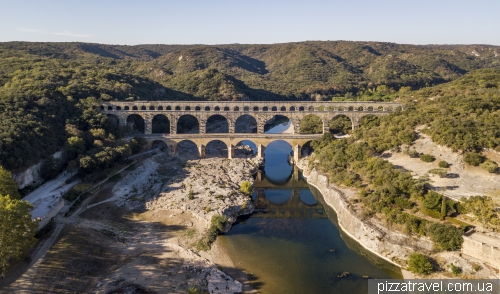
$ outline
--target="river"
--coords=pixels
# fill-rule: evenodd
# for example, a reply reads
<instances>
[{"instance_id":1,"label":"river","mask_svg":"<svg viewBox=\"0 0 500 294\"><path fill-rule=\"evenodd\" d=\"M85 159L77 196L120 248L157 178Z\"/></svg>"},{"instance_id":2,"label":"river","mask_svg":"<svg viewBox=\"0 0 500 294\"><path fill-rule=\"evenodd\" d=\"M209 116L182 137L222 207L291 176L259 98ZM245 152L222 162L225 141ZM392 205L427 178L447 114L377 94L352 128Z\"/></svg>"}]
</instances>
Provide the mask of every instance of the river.
<instances>
[{"instance_id":1,"label":"river","mask_svg":"<svg viewBox=\"0 0 500 294\"><path fill-rule=\"evenodd\" d=\"M248 218L242 219L226 234L220 237L220 241L235 265L249 274L249 283L260 293L347 293L354 294L367 292L367 278L401 278L400 269L365 250L357 243L341 232L337 225L337 217L334 210L325 205L321 195L316 189L308 186L304 178L288 163L287 158L292 149L285 141L275 141L267 146L265 153L266 159L264 169L256 178L253 199L257 211ZM268 129L265 133L275 133L285 131L290 124L280 120Z\"/></svg>"}]
</instances>

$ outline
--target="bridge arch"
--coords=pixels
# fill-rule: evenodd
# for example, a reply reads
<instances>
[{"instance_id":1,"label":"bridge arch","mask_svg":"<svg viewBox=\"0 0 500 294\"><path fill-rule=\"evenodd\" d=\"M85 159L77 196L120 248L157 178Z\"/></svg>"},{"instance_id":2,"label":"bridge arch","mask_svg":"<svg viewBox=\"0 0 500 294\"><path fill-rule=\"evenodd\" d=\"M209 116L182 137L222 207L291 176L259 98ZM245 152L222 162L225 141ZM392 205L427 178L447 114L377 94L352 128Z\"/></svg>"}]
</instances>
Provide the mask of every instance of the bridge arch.
<instances>
[{"instance_id":1,"label":"bridge arch","mask_svg":"<svg viewBox=\"0 0 500 294\"><path fill-rule=\"evenodd\" d=\"M155 107L154 106L150 106L149 109L150 110L155 110Z\"/></svg>"},{"instance_id":2,"label":"bridge arch","mask_svg":"<svg viewBox=\"0 0 500 294\"><path fill-rule=\"evenodd\" d=\"M293 189L282 189L274 190L268 189L270 190L264 191L265 199L270 203L279 206L287 204L292 198L293 194Z\"/></svg>"},{"instance_id":3,"label":"bridge arch","mask_svg":"<svg viewBox=\"0 0 500 294\"><path fill-rule=\"evenodd\" d=\"M176 145L174 154L182 159L187 159L185 160L194 159L198 159L200 158L199 147L193 141L189 140L182 140Z\"/></svg>"},{"instance_id":4,"label":"bridge arch","mask_svg":"<svg viewBox=\"0 0 500 294\"><path fill-rule=\"evenodd\" d=\"M125 105L124 110L130 110L129 107L130 106L126 106Z\"/></svg>"},{"instance_id":5,"label":"bridge arch","mask_svg":"<svg viewBox=\"0 0 500 294\"><path fill-rule=\"evenodd\" d=\"M323 120L317 115L313 114L309 114L305 116L300 120L299 125L300 134L319 134L323 133L324 128L323 124Z\"/></svg>"},{"instance_id":6,"label":"bridge arch","mask_svg":"<svg viewBox=\"0 0 500 294\"><path fill-rule=\"evenodd\" d=\"M352 133L353 123L350 117L346 115L342 114L338 114L340 115L335 115L329 122L329 131L334 134L336 134L343 135Z\"/></svg>"},{"instance_id":7,"label":"bridge arch","mask_svg":"<svg viewBox=\"0 0 500 294\"><path fill-rule=\"evenodd\" d=\"M237 158L251 158L253 157L257 154L258 150L257 146L253 141L249 140L242 140L235 145L234 157Z\"/></svg>"},{"instance_id":8,"label":"bridge arch","mask_svg":"<svg viewBox=\"0 0 500 294\"><path fill-rule=\"evenodd\" d=\"M264 127L264 132L270 133L272 134L289 133L293 133L293 123L291 119L287 116L283 115L272 115L266 122L263 127ZM274 124L275 125L271 131L271 128L272 124Z\"/></svg>"},{"instance_id":9,"label":"bridge arch","mask_svg":"<svg viewBox=\"0 0 500 294\"><path fill-rule=\"evenodd\" d=\"M171 111L172 110L171 106L168 106L167 105L166 110Z\"/></svg>"},{"instance_id":10,"label":"bridge arch","mask_svg":"<svg viewBox=\"0 0 500 294\"><path fill-rule=\"evenodd\" d=\"M181 109L181 107L180 106L176 106L175 109L176 111L180 111Z\"/></svg>"},{"instance_id":11,"label":"bridge arch","mask_svg":"<svg viewBox=\"0 0 500 294\"><path fill-rule=\"evenodd\" d=\"M257 123L256 119L252 116L247 114L239 116L236 120L235 125L235 133L257 133Z\"/></svg>"},{"instance_id":12,"label":"bridge arch","mask_svg":"<svg viewBox=\"0 0 500 294\"><path fill-rule=\"evenodd\" d=\"M141 106L141 110L146 110L146 106L142 105L144 106Z\"/></svg>"},{"instance_id":13,"label":"bridge arch","mask_svg":"<svg viewBox=\"0 0 500 294\"><path fill-rule=\"evenodd\" d=\"M201 111L201 107L200 106L196 106L195 109L195 111Z\"/></svg>"},{"instance_id":14,"label":"bridge arch","mask_svg":"<svg viewBox=\"0 0 500 294\"><path fill-rule=\"evenodd\" d=\"M208 143L205 148L205 157L208 158L218 157L227 158L228 156L228 147L226 143L220 140L213 140L209 142Z\"/></svg>"},{"instance_id":15,"label":"bridge arch","mask_svg":"<svg viewBox=\"0 0 500 294\"><path fill-rule=\"evenodd\" d=\"M244 107L243 111L247 112L251 110L250 109L248 106L244 106Z\"/></svg>"},{"instance_id":16,"label":"bridge arch","mask_svg":"<svg viewBox=\"0 0 500 294\"><path fill-rule=\"evenodd\" d=\"M204 110L206 111L210 111L212 109L208 106L206 106Z\"/></svg>"},{"instance_id":17,"label":"bridge arch","mask_svg":"<svg viewBox=\"0 0 500 294\"><path fill-rule=\"evenodd\" d=\"M162 111L163 110L163 106L158 106L157 110Z\"/></svg>"},{"instance_id":18,"label":"bridge arch","mask_svg":"<svg viewBox=\"0 0 500 294\"><path fill-rule=\"evenodd\" d=\"M170 121L167 116L166 116L162 114L158 114L153 117L152 122L152 133L170 133Z\"/></svg>"},{"instance_id":19,"label":"bridge arch","mask_svg":"<svg viewBox=\"0 0 500 294\"><path fill-rule=\"evenodd\" d=\"M116 110L121 110L121 106L116 106Z\"/></svg>"},{"instance_id":20,"label":"bridge arch","mask_svg":"<svg viewBox=\"0 0 500 294\"><path fill-rule=\"evenodd\" d=\"M206 126L206 133L228 133L229 131L229 124L227 118L219 114L214 114L207 119Z\"/></svg>"},{"instance_id":21,"label":"bridge arch","mask_svg":"<svg viewBox=\"0 0 500 294\"><path fill-rule=\"evenodd\" d=\"M265 148L264 155L265 153L266 163L267 163L264 169L266 174L266 178L270 181L277 184L281 183L285 183L292 177L293 173L293 168L289 161L289 156L293 154L293 146L288 142L284 140L276 139L269 143Z\"/></svg>"},{"instance_id":22,"label":"bridge arch","mask_svg":"<svg viewBox=\"0 0 500 294\"><path fill-rule=\"evenodd\" d=\"M138 107L134 105L132 108L132 110L138 110Z\"/></svg>"},{"instance_id":23,"label":"bridge arch","mask_svg":"<svg viewBox=\"0 0 500 294\"><path fill-rule=\"evenodd\" d=\"M177 124L177 129L176 133L180 134L191 133L199 133L199 123L198 119L194 116L189 114L186 114L179 117Z\"/></svg>"},{"instance_id":24,"label":"bridge arch","mask_svg":"<svg viewBox=\"0 0 500 294\"><path fill-rule=\"evenodd\" d=\"M137 133L137 132L141 133L145 133L145 122L143 118L143 117L138 114L130 114L127 118L126 122L127 124L127 133Z\"/></svg>"}]
</instances>

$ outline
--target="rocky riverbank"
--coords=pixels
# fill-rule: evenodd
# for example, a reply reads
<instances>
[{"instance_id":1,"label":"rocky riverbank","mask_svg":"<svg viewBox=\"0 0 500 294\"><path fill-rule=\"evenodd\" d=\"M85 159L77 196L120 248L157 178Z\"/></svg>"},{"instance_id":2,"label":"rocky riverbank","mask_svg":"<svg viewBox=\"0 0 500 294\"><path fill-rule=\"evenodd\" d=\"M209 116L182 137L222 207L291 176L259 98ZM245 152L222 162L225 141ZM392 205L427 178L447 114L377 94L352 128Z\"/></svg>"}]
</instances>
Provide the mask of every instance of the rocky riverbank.
<instances>
[{"instance_id":1,"label":"rocky riverbank","mask_svg":"<svg viewBox=\"0 0 500 294\"><path fill-rule=\"evenodd\" d=\"M301 169L309 184L317 188L322 195L326 204L334 209L338 218L338 224L345 233L366 249L389 262L400 267L404 278L419 278L411 272L405 270L408 255L414 252L420 252L429 255L435 259L439 268L437 272L425 278L458 278L451 275L447 269L451 263L462 268L464 277L485 278L496 278L497 274L495 270L479 260L464 256L458 252L434 252L432 242L426 237L409 236L389 229L375 219L368 219L359 214L359 210L355 208L351 200L357 197L357 192L350 189L341 188L331 185L327 176L322 174L315 168L309 171L307 158L303 158L296 165Z\"/></svg>"}]
</instances>

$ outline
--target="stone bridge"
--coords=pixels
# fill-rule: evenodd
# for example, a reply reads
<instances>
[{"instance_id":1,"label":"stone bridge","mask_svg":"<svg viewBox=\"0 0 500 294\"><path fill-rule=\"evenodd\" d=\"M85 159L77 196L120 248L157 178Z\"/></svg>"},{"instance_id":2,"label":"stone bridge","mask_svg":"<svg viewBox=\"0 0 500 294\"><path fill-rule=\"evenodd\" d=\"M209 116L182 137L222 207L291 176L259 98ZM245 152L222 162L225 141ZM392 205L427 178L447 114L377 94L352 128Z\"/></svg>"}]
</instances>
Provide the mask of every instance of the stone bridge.
<instances>
[{"instance_id":1,"label":"stone bridge","mask_svg":"<svg viewBox=\"0 0 500 294\"><path fill-rule=\"evenodd\" d=\"M350 119L354 130L358 126L361 118L367 115L386 115L398 109L403 109L403 104L392 102L324 102L304 101L269 101L263 102L243 101L210 102L202 101L158 101L114 102L103 102L100 107L102 113L115 116L121 126L126 126L131 120L132 115L139 117L144 121L144 133L149 134L153 133L155 118L161 115L169 121L169 130L160 132L165 133L176 134L179 127L178 123L184 116L192 116L199 122L199 133L205 133L208 119L215 115L223 116L227 121L230 133L235 133L235 126L242 116L250 116L256 120L258 134L264 134L264 125L276 115L281 115L291 119L293 126L294 134L300 134L300 123L303 118L309 115L315 115L322 119L323 125L323 132L329 132L329 123L332 118L339 115L344 115Z\"/></svg>"},{"instance_id":2,"label":"stone bridge","mask_svg":"<svg viewBox=\"0 0 500 294\"><path fill-rule=\"evenodd\" d=\"M369 115L386 115L403 108L403 104L392 102L325 102L303 101L267 101L263 102L249 101L232 101L218 102L196 101L152 101L122 102L101 102L100 111L109 116L114 117L120 126L125 127L138 121L143 123L143 128L139 131L145 134L142 136L150 142L159 140L166 142L170 153L175 154L178 143L186 140L191 141L197 145L200 159L205 156L205 148L210 141L218 140L226 144L229 158L233 158L235 145L244 140L251 140L258 148L257 156L263 157L265 148L271 141L284 140L292 146L295 161L300 158L301 148L308 142L320 137L323 134L300 134L300 123L306 116L313 115L319 117L322 122L322 133L329 132L330 121L336 116L343 115L349 118L353 129L357 128L362 117ZM291 120L293 127L292 133L287 134L264 134L264 125L278 115L283 116ZM214 116L227 120L228 132L224 133L207 133L207 122ZM180 133L180 122L187 117L198 123L198 133ZM249 124L249 120L242 120L243 117L250 118L251 124L255 124L256 133L236 132L238 124ZM160 121L163 128L158 127Z\"/></svg>"}]
</instances>

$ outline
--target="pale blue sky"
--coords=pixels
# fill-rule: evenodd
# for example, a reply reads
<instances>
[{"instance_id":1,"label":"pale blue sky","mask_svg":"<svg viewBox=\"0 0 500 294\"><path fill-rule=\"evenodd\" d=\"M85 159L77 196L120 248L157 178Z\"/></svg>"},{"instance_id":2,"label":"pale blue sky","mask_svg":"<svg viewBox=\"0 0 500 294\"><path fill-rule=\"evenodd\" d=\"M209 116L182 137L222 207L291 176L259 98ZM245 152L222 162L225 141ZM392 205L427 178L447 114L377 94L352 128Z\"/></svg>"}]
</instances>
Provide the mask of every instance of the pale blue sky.
<instances>
[{"instance_id":1,"label":"pale blue sky","mask_svg":"<svg viewBox=\"0 0 500 294\"><path fill-rule=\"evenodd\" d=\"M73 41L112 44L216 44L239 43L276 43L313 40L335 40L380 41L414 44L485 44L500 45L500 0L356 0L260 1L239 1L235 0L207 1L184 0L178 1L143 0L139 1L117 0L87 0L83 1L65 0L43 0L38 1L16 0L0 0L0 41Z\"/></svg>"}]
</instances>

